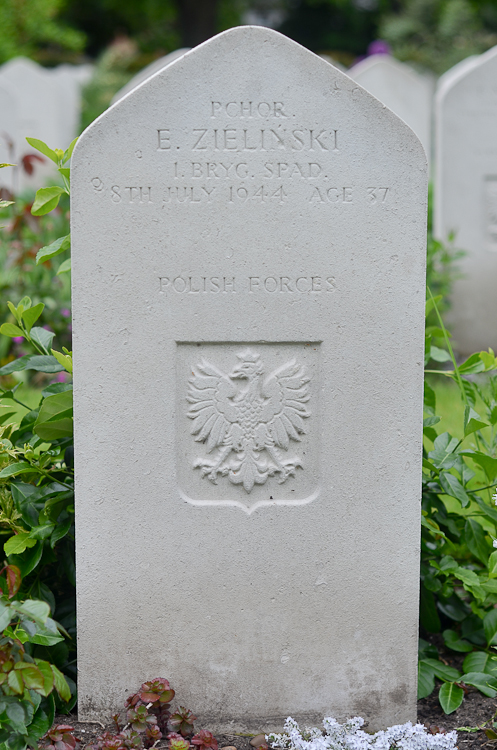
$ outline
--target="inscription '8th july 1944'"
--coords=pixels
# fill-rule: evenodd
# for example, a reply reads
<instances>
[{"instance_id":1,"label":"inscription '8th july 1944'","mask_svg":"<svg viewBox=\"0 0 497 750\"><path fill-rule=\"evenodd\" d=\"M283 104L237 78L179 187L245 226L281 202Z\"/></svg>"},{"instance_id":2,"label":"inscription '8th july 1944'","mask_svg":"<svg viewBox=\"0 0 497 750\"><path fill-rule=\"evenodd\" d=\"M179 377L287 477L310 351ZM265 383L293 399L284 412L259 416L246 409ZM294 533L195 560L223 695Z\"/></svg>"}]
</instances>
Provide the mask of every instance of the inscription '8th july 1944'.
<instances>
[{"instance_id":1,"label":"inscription '8th july 1944'","mask_svg":"<svg viewBox=\"0 0 497 750\"><path fill-rule=\"evenodd\" d=\"M266 375L264 362L256 351L247 348L236 355L238 362L228 375L204 358L193 370L193 377L189 380L187 417L193 420L191 432L197 442L204 443L208 454L212 454L212 458L198 457L192 467L200 470L201 476L216 484L219 476L226 477L233 485L240 485L249 494L255 485L263 485L269 477L275 476L280 484L295 475L297 468L303 468L300 456L287 457L281 453L289 450L291 441L299 442L305 431L305 420L312 416L306 405L310 398L308 385L310 381L303 366L293 359Z\"/></svg>"}]
</instances>

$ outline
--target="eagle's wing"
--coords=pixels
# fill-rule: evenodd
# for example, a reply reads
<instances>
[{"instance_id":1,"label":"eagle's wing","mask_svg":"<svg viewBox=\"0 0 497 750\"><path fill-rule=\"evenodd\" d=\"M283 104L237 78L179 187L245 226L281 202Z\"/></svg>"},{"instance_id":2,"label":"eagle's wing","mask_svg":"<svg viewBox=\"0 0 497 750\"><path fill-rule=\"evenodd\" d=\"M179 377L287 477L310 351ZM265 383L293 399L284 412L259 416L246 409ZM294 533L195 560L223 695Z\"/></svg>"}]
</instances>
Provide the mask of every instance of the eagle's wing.
<instances>
[{"instance_id":1,"label":"eagle's wing","mask_svg":"<svg viewBox=\"0 0 497 750\"><path fill-rule=\"evenodd\" d=\"M215 447L222 444L232 423L237 422L237 410L230 398L236 394L236 388L228 376L219 370L204 358L192 371L194 376L190 378L187 401L190 405L186 416L193 420L191 431L197 442L206 442L207 451L211 452Z\"/></svg>"},{"instance_id":2,"label":"eagle's wing","mask_svg":"<svg viewBox=\"0 0 497 750\"><path fill-rule=\"evenodd\" d=\"M305 434L304 419L311 415L305 404L310 400L308 383L310 379L307 375L304 367L292 360L269 375L262 386L262 393L266 400L261 417L261 422L265 422L270 436L278 447L288 449L290 439L300 441L300 435Z\"/></svg>"}]
</instances>

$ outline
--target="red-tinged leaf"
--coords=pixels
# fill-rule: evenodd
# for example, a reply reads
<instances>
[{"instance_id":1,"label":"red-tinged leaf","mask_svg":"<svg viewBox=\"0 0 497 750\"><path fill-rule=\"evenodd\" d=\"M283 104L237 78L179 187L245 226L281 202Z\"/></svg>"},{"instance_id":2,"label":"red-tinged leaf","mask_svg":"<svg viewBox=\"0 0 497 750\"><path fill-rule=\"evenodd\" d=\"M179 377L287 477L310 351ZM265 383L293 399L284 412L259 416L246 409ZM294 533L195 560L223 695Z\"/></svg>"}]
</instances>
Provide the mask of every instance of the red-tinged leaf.
<instances>
[{"instance_id":1,"label":"red-tinged leaf","mask_svg":"<svg viewBox=\"0 0 497 750\"><path fill-rule=\"evenodd\" d=\"M8 590L8 599L12 598L18 591L20 587L22 580L21 573L18 567L14 565L6 565L6 575Z\"/></svg>"},{"instance_id":2,"label":"red-tinged leaf","mask_svg":"<svg viewBox=\"0 0 497 750\"><path fill-rule=\"evenodd\" d=\"M45 162L44 158L36 154L25 154L21 159L21 165L24 170L28 175L32 175L34 171L34 163L37 161L41 163Z\"/></svg>"}]
</instances>

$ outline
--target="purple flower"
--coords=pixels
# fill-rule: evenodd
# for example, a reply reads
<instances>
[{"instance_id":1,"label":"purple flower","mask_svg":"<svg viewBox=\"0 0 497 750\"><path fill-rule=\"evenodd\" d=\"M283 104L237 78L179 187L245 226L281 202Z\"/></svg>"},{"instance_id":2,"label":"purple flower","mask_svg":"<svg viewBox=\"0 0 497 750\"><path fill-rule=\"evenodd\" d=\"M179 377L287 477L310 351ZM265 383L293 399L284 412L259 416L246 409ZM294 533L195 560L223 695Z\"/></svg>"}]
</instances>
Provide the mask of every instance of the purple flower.
<instances>
[{"instance_id":1,"label":"purple flower","mask_svg":"<svg viewBox=\"0 0 497 750\"><path fill-rule=\"evenodd\" d=\"M378 54L389 55L391 54L391 49L388 43L383 40L379 39L370 43L368 47L367 54L370 55L374 55Z\"/></svg>"},{"instance_id":2,"label":"purple flower","mask_svg":"<svg viewBox=\"0 0 497 750\"><path fill-rule=\"evenodd\" d=\"M16 337L12 337L12 339L16 344L20 343L24 341L24 337L22 336L14 336Z\"/></svg>"},{"instance_id":3,"label":"purple flower","mask_svg":"<svg viewBox=\"0 0 497 750\"><path fill-rule=\"evenodd\" d=\"M66 317L66 318L71 316L71 310L66 308L61 309L61 311L62 317Z\"/></svg>"},{"instance_id":4,"label":"purple flower","mask_svg":"<svg viewBox=\"0 0 497 750\"><path fill-rule=\"evenodd\" d=\"M65 372L59 372L56 377L56 382L63 383L65 383L67 379L67 373Z\"/></svg>"}]
</instances>

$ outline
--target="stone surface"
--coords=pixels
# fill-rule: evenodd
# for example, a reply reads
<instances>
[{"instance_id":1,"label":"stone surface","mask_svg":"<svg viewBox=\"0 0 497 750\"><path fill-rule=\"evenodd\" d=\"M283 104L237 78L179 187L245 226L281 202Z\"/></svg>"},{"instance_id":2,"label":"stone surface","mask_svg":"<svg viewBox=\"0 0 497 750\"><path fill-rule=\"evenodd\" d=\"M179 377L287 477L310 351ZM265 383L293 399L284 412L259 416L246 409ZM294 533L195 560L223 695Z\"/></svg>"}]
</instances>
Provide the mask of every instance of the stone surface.
<instances>
[{"instance_id":1,"label":"stone surface","mask_svg":"<svg viewBox=\"0 0 497 750\"><path fill-rule=\"evenodd\" d=\"M16 141L18 134L20 125L16 91L14 87L7 82L0 80L0 163L16 164L17 145ZM0 187L4 187L11 191L15 191L17 179L17 171L12 167L0 168Z\"/></svg>"},{"instance_id":2,"label":"stone surface","mask_svg":"<svg viewBox=\"0 0 497 750\"><path fill-rule=\"evenodd\" d=\"M497 348L497 300L495 289L497 278L497 147L495 135L497 127L497 47L447 73L441 79L436 98L436 149L437 155L435 179L435 234L444 241L453 233L455 246L464 250L468 253L458 264L465 277L454 283L452 298L453 304L449 319L456 349L465 354L490 347Z\"/></svg>"},{"instance_id":3,"label":"stone surface","mask_svg":"<svg viewBox=\"0 0 497 750\"><path fill-rule=\"evenodd\" d=\"M179 701L196 712L200 725L221 733L280 728L288 714L307 724L318 724L325 715L366 717L372 729L416 718L418 566L425 285L426 159L418 139L406 125L348 77L292 41L269 29L245 27L229 30L192 50L113 106L82 135L73 155L72 207L75 452L77 483L78 666L79 716L99 719L146 679L158 675L170 678Z\"/></svg>"},{"instance_id":4,"label":"stone surface","mask_svg":"<svg viewBox=\"0 0 497 750\"><path fill-rule=\"evenodd\" d=\"M421 75L407 65L385 54L375 54L363 60L351 68L347 73L351 77L399 116L412 128L423 144L426 153L430 158L431 152L432 106L434 91L434 81L429 75Z\"/></svg>"},{"instance_id":5,"label":"stone surface","mask_svg":"<svg viewBox=\"0 0 497 750\"><path fill-rule=\"evenodd\" d=\"M30 59L19 57L9 61L0 67L0 87L7 85L15 92L16 106L18 114L16 131L13 135L15 146L15 158L17 164L25 154L37 153L25 140L26 136L37 138L45 142L52 148L66 148L77 134L79 125L81 94L81 84L78 80L78 74L70 70L76 66L61 66L52 70L44 68ZM56 170L52 162L46 158L43 164L35 163L35 171L31 177L19 169L18 185L21 190L28 187L35 188L40 187L53 177ZM0 113L0 131L5 130L4 121L10 117L9 112L1 108Z\"/></svg>"},{"instance_id":6,"label":"stone surface","mask_svg":"<svg viewBox=\"0 0 497 750\"><path fill-rule=\"evenodd\" d=\"M183 56L186 52L190 51L190 48L180 48L154 61L144 68L138 73L123 87L115 94L111 103L115 103L132 90L163 68Z\"/></svg>"}]
</instances>

